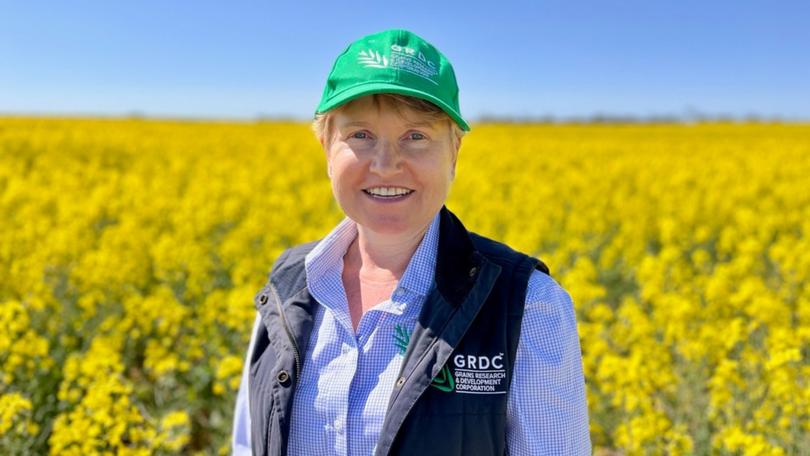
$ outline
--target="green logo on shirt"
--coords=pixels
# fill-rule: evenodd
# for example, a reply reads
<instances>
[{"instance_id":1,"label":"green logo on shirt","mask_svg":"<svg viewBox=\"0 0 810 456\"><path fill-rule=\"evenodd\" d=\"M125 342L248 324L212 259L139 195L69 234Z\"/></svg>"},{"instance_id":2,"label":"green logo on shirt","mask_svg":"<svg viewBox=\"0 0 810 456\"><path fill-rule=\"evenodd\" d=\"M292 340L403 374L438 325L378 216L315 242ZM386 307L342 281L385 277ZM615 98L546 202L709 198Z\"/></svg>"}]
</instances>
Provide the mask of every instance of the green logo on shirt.
<instances>
[{"instance_id":1,"label":"green logo on shirt","mask_svg":"<svg viewBox=\"0 0 810 456\"><path fill-rule=\"evenodd\" d=\"M399 349L400 355L404 355L406 351L409 344L410 336L410 332L403 326L399 324L395 325L394 339L394 343L397 347Z\"/></svg>"},{"instance_id":2,"label":"green logo on shirt","mask_svg":"<svg viewBox=\"0 0 810 456\"><path fill-rule=\"evenodd\" d=\"M444 392L452 392L455 388L455 382L450 370L447 366L444 366L438 374L432 380L431 385L437 389ZM411 333L408 329L397 323L393 336L395 345L399 350L400 355L404 355L409 344Z\"/></svg>"}]
</instances>

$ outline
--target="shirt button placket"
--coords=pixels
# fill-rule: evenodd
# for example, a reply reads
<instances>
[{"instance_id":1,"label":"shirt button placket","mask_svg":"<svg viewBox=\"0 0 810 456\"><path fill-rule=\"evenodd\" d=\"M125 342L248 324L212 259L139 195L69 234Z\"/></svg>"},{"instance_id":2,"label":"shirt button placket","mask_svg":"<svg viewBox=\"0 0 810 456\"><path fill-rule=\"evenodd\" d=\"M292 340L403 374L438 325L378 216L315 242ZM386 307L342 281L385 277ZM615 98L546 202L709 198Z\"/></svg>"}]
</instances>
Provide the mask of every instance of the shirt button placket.
<instances>
[{"instance_id":1,"label":"shirt button placket","mask_svg":"<svg viewBox=\"0 0 810 456\"><path fill-rule=\"evenodd\" d=\"M348 439L345 430L345 421L342 416L338 416L332 423L332 428L335 434L334 438L335 444L334 452L338 455L348 455Z\"/></svg>"},{"instance_id":2,"label":"shirt button placket","mask_svg":"<svg viewBox=\"0 0 810 456\"><path fill-rule=\"evenodd\" d=\"M348 399L351 395L351 381L348 382L348 390L340 394L341 398L342 406L337 409L328 424L331 429L334 440L334 448L331 449L331 454L342 455L348 455L348 438L346 430L346 419L348 412ZM340 351L341 378L346 379L351 379L356 372L360 354L360 350L358 342L353 333L348 331L343 334Z\"/></svg>"}]
</instances>

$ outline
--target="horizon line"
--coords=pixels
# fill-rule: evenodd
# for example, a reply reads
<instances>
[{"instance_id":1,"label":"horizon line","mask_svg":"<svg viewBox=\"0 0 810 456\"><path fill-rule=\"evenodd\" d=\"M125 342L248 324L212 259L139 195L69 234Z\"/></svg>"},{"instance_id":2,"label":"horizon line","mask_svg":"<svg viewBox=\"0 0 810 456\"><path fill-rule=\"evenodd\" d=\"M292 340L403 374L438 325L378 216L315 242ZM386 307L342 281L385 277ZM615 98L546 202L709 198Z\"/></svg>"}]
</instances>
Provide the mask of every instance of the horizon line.
<instances>
[{"instance_id":1,"label":"horizon line","mask_svg":"<svg viewBox=\"0 0 810 456\"><path fill-rule=\"evenodd\" d=\"M471 123L531 123L542 124L573 123L689 123L714 122L755 123L780 123L797 124L810 123L810 118L796 117L780 115L764 115L756 113L738 114L719 113L713 114L694 112L687 114L654 114L642 115L600 112L584 115L556 115L552 114L532 115L518 115L484 114L468 118ZM63 118L86 119L133 119L156 120L228 122L261 122L265 121L303 123L309 123L314 119L290 114L259 114L250 116L202 115L149 113L137 110L118 113L67 112L48 112L0 111L0 118Z\"/></svg>"}]
</instances>

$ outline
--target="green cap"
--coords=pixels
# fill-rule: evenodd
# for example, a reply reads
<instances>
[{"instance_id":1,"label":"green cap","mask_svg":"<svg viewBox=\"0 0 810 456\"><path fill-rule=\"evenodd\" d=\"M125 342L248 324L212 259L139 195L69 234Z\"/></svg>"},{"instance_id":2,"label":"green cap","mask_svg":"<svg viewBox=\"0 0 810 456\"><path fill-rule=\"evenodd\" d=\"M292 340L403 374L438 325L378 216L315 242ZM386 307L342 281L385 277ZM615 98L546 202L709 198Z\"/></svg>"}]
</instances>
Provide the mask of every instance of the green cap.
<instances>
[{"instance_id":1,"label":"green cap","mask_svg":"<svg viewBox=\"0 0 810 456\"><path fill-rule=\"evenodd\" d=\"M401 29L391 29L366 36L350 44L337 58L329 74L316 114L324 113L358 97L375 93L394 93L413 96L432 102L442 109L465 131L469 131L470 127L461 116L459 107L458 88L453 68L447 58L432 45L412 32Z\"/></svg>"}]
</instances>

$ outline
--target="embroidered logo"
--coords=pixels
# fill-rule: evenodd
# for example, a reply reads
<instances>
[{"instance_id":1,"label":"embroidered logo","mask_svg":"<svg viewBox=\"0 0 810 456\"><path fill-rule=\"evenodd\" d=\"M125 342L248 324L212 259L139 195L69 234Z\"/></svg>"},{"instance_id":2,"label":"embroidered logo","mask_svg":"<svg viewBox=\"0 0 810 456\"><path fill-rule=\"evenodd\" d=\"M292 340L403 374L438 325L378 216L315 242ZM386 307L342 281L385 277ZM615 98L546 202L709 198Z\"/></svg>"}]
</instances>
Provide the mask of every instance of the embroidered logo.
<instances>
[{"instance_id":1,"label":"embroidered logo","mask_svg":"<svg viewBox=\"0 0 810 456\"><path fill-rule=\"evenodd\" d=\"M400 355L404 355L406 351L409 344L410 337L410 333L403 325L397 324L395 327L394 338L394 342L395 346L399 349Z\"/></svg>"},{"instance_id":2,"label":"embroidered logo","mask_svg":"<svg viewBox=\"0 0 810 456\"><path fill-rule=\"evenodd\" d=\"M387 55L376 50L366 49L359 51L357 58L357 62L365 68L392 68L402 70L420 77L434 84L438 85L436 78L438 74L437 66L435 62L427 58L422 52L410 47L392 44Z\"/></svg>"},{"instance_id":3,"label":"embroidered logo","mask_svg":"<svg viewBox=\"0 0 810 456\"><path fill-rule=\"evenodd\" d=\"M430 386L444 392L453 392L456 386L455 381L448 367L444 366L441 370L432 380ZM396 324L393 336L395 345L399 350L400 355L404 355L409 344L411 333L409 330L402 325Z\"/></svg>"},{"instance_id":4,"label":"embroidered logo","mask_svg":"<svg viewBox=\"0 0 810 456\"><path fill-rule=\"evenodd\" d=\"M506 371L503 363L504 359L504 352L493 356L456 354L453 358L454 374L456 385L456 392L472 394L506 394Z\"/></svg>"},{"instance_id":5,"label":"embroidered logo","mask_svg":"<svg viewBox=\"0 0 810 456\"><path fill-rule=\"evenodd\" d=\"M444 392L450 392L454 391L456 386L455 381L448 367L444 366L436 377L433 378L431 385L437 389Z\"/></svg>"},{"instance_id":6,"label":"embroidered logo","mask_svg":"<svg viewBox=\"0 0 810 456\"><path fill-rule=\"evenodd\" d=\"M388 60L386 56L381 56L379 52L372 50L360 50L358 57L358 63L362 64L365 68L384 68L388 67Z\"/></svg>"}]
</instances>

